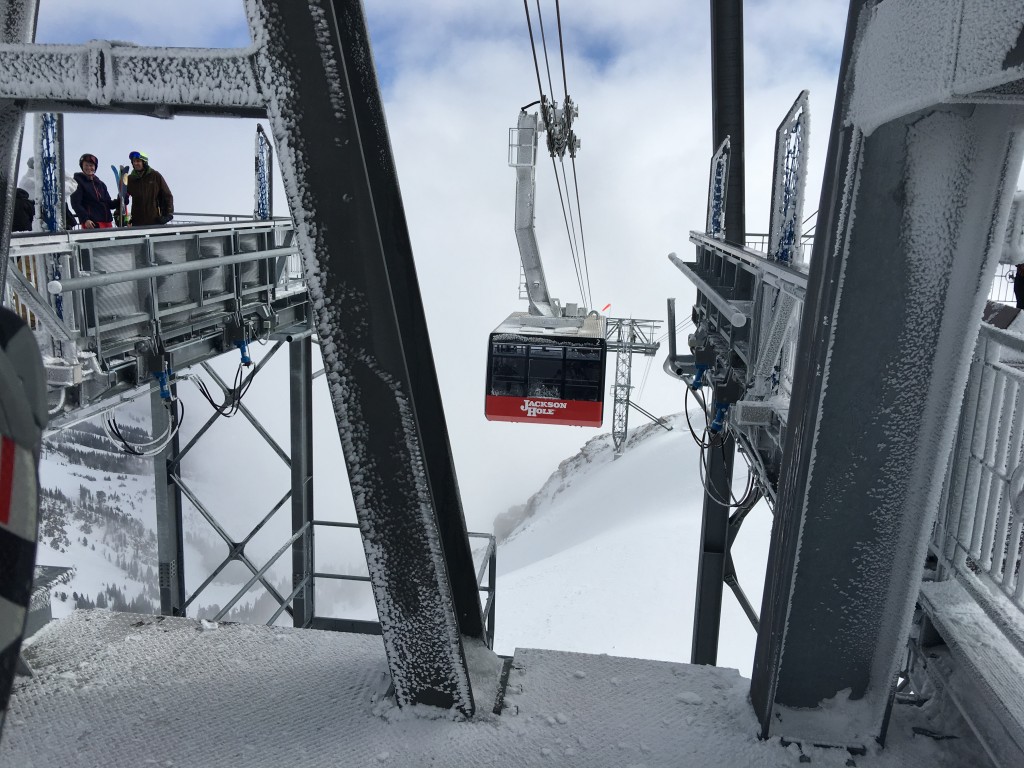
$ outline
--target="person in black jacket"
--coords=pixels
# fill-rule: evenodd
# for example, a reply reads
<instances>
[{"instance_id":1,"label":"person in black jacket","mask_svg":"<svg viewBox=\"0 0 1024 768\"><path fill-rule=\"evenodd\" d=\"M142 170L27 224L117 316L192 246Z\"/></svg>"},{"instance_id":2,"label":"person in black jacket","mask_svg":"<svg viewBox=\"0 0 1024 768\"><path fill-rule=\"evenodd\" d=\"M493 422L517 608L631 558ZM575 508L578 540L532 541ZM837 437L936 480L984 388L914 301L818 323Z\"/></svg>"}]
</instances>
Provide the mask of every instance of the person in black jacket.
<instances>
[{"instance_id":1,"label":"person in black jacket","mask_svg":"<svg viewBox=\"0 0 1024 768\"><path fill-rule=\"evenodd\" d=\"M16 196L12 224L12 231L17 232L30 231L32 227L32 223L35 213L35 206L28 193L24 188L18 187L16 191Z\"/></svg>"},{"instance_id":2,"label":"person in black jacket","mask_svg":"<svg viewBox=\"0 0 1024 768\"><path fill-rule=\"evenodd\" d=\"M106 186L96 175L98 160L95 155L87 153L82 155L79 162L82 171L73 175L78 185L71 197L71 204L82 227L86 229L95 228L109 228L113 226L112 210L117 208L117 202L111 199Z\"/></svg>"},{"instance_id":3,"label":"person in black jacket","mask_svg":"<svg viewBox=\"0 0 1024 768\"><path fill-rule=\"evenodd\" d=\"M1016 265L1016 271L1014 281L1014 290L1016 301L1016 307L1020 309L1024 309L1024 263Z\"/></svg>"}]
</instances>

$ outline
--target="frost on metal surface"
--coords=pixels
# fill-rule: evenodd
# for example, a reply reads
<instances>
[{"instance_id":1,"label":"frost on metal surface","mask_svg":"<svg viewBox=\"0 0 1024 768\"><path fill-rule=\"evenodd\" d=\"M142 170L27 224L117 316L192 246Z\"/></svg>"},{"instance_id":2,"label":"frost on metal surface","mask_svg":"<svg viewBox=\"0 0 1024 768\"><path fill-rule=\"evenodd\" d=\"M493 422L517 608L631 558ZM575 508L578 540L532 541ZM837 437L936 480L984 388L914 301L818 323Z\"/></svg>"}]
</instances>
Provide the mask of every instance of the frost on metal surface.
<instances>
[{"instance_id":1,"label":"frost on metal surface","mask_svg":"<svg viewBox=\"0 0 1024 768\"><path fill-rule=\"evenodd\" d=\"M1012 135L1013 115L995 107L937 107L924 115L887 124L861 145L858 130L853 136L857 154L856 187L845 191L846 216L871 219L837 227L844 249L832 318L821 318L827 350L820 387L795 563L806 572L794 581L786 634L798 642L783 656L779 703L808 708L795 717L790 713L791 737L818 738L830 705L855 724L841 744L863 732L876 737L884 731L892 682L902 662L933 517L938 504L978 323L1004 232L1010 197L1007 191L1019 167L1020 149ZM842 656L846 664L818 681L848 681L853 687L847 697L817 681L799 681L800 654L817 654L809 627L830 637L830 652ZM849 518L850 539L836 541L837 521ZM889 210L881 200L899 190L899 207ZM871 355L871 376L861 376L865 355ZM850 401L861 404L854 416L848 412ZM839 602L841 617L828 607Z\"/></svg>"},{"instance_id":2,"label":"frost on metal surface","mask_svg":"<svg viewBox=\"0 0 1024 768\"><path fill-rule=\"evenodd\" d=\"M191 102L228 107L259 107L262 101L249 58L251 50L219 51L168 48L144 49L119 47L113 49L112 67L116 88L110 98L120 101L171 105L186 104Z\"/></svg>"},{"instance_id":3,"label":"frost on metal surface","mask_svg":"<svg viewBox=\"0 0 1024 768\"><path fill-rule=\"evenodd\" d=\"M967 0L937 3L932 0L902 0L898 2L882 2L871 7L863 20L854 58L853 91L845 118L846 124L857 125L868 134L889 120L945 101L1021 100L1021 93L978 93L983 90L994 89L1024 77L1024 52L1021 48L1021 20L1024 10L1021 0Z\"/></svg>"},{"instance_id":4,"label":"frost on metal surface","mask_svg":"<svg viewBox=\"0 0 1024 768\"><path fill-rule=\"evenodd\" d=\"M52 624L33 639L27 654L38 674L19 683L0 750L0 765L22 768L137 768L141 766L220 766L320 768L442 766L597 768L678 768L682 765L740 768L802 768L810 758L812 767L842 768L850 757L846 752L758 739L746 682L735 670L593 654L524 649L516 650L503 712L460 723L443 713L391 708L379 698L386 669L377 637L228 623L211 632L194 620L80 610ZM978 746L964 726L934 707L898 707L886 749L869 744L867 755L855 758L859 768L959 768L972 764ZM960 737L940 741L915 736L915 726ZM421 714L437 717L424 723Z\"/></svg>"},{"instance_id":5,"label":"frost on metal surface","mask_svg":"<svg viewBox=\"0 0 1024 768\"><path fill-rule=\"evenodd\" d=\"M1024 191L1018 190L1014 196L1009 215L1003 247L1000 257L1000 264L1015 265L1024 263Z\"/></svg>"},{"instance_id":6,"label":"frost on metal surface","mask_svg":"<svg viewBox=\"0 0 1024 768\"><path fill-rule=\"evenodd\" d=\"M777 261L796 266L803 263L802 242L803 208L806 183L810 120L808 98L808 93L805 89L800 93L776 132L775 163L771 204L768 256Z\"/></svg>"},{"instance_id":7,"label":"frost on metal surface","mask_svg":"<svg viewBox=\"0 0 1024 768\"><path fill-rule=\"evenodd\" d=\"M233 49L217 50L167 47L142 47L105 41L92 41L83 46L63 45L0 45L0 96L39 102L77 102L102 107L113 105L150 105L169 108L217 107L229 112L234 109L250 112L262 109L262 97L250 62L251 49Z\"/></svg>"},{"instance_id":8,"label":"frost on metal surface","mask_svg":"<svg viewBox=\"0 0 1024 768\"><path fill-rule=\"evenodd\" d=\"M959 95L995 87L1012 80L1024 77L1024 2L1020 0L963 0L959 37L960 41L956 63L954 88ZM1016 100L1019 104L1022 96L1018 92Z\"/></svg>"},{"instance_id":9,"label":"frost on metal surface","mask_svg":"<svg viewBox=\"0 0 1024 768\"><path fill-rule=\"evenodd\" d=\"M340 221L375 216L364 176L354 170L333 175L328 184L314 171L380 161L363 157L346 77L329 2L309 3L311 30L285 15L296 13L271 0L247 0L246 8L254 38L258 76L264 85L283 178L315 314L325 367L397 699L400 704L423 703L436 692L464 714L472 713L473 701L423 455L423 447L407 386L408 378L393 308L371 299L368 290L375 285L374 297L383 297L380 254L359 252ZM315 123L302 112L312 79L326 91L312 96L325 99L336 122L330 126ZM318 50L297 66L294 46L308 46L313 40ZM405 465L402 473L388 471L395 464ZM368 409L385 418L371 422ZM293 33L302 35L301 41L289 39Z\"/></svg>"},{"instance_id":10,"label":"frost on metal surface","mask_svg":"<svg viewBox=\"0 0 1024 768\"><path fill-rule=\"evenodd\" d=\"M718 240L725 240L725 224L727 212L727 194L730 154L730 139L728 135L721 143L712 158L708 198L708 207L706 219L706 233Z\"/></svg>"}]
</instances>

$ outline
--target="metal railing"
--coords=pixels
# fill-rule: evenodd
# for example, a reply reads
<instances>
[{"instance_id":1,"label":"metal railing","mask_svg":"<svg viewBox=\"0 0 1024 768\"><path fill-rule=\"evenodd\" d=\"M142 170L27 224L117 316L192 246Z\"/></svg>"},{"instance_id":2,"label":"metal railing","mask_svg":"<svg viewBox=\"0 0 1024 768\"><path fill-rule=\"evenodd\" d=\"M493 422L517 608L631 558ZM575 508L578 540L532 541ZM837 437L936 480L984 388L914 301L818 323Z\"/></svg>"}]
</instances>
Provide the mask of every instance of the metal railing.
<instances>
[{"instance_id":1,"label":"metal railing","mask_svg":"<svg viewBox=\"0 0 1024 768\"><path fill-rule=\"evenodd\" d=\"M990 292L988 297L990 301L996 301L1013 307L1017 301L1014 292L1014 278L1016 269L1013 265L1000 264L997 269Z\"/></svg>"},{"instance_id":2,"label":"metal railing","mask_svg":"<svg viewBox=\"0 0 1024 768\"><path fill-rule=\"evenodd\" d=\"M793 263L806 265L809 262L811 253L813 249L814 233L813 232L803 234L797 247L797 253ZM746 233L744 240L747 248L761 252L767 256L769 246L770 236L768 233Z\"/></svg>"},{"instance_id":3,"label":"metal railing","mask_svg":"<svg viewBox=\"0 0 1024 768\"><path fill-rule=\"evenodd\" d=\"M294 245L290 220L250 221L12 235L5 301L29 323L46 358L47 380L57 404L53 416L62 411L65 387L86 387L73 399L80 406L91 404L93 393L136 387L148 383L148 372L140 362L139 346L168 348L177 358L178 367L194 364L218 351L227 322L248 322L270 332L300 317L308 325L307 315L296 308L306 297L301 260Z\"/></svg>"},{"instance_id":4,"label":"metal railing","mask_svg":"<svg viewBox=\"0 0 1024 768\"><path fill-rule=\"evenodd\" d=\"M1020 574L1024 541L1024 336L986 325L981 328L961 415L961 419L932 541L932 549L944 567L968 579L979 579L990 588L977 594L1000 593L1024 614L1024 581Z\"/></svg>"},{"instance_id":5,"label":"metal railing","mask_svg":"<svg viewBox=\"0 0 1024 768\"><path fill-rule=\"evenodd\" d=\"M479 591L487 595L483 607L487 646L493 649L495 631L496 597L496 541L494 535L470 532L467 536L471 539L484 539L488 544L481 553L474 553L474 561L478 563L477 582ZM380 623L376 621L345 619L313 615L308 626L312 628L327 629L368 634L380 634ZM348 574L315 571L311 576L315 579L322 579L370 583L369 575ZM322 527L359 530L358 523L318 520L313 520L311 525Z\"/></svg>"}]
</instances>

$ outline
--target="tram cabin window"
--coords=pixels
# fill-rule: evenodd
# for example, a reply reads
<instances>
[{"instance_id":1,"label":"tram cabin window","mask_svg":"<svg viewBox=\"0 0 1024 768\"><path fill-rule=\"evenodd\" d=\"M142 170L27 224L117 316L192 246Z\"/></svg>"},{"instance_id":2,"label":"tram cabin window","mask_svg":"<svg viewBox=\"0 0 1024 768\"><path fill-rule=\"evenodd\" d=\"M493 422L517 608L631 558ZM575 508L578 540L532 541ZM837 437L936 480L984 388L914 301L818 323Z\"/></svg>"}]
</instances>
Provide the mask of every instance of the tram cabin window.
<instances>
[{"instance_id":1,"label":"tram cabin window","mask_svg":"<svg viewBox=\"0 0 1024 768\"><path fill-rule=\"evenodd\" d=\"M600 349L595 347L591 348L566 348L566 369L564 395L565 399L595 401L600 399L601 359Z\"/></svg>"},{"instance_id":2,"label":"tram cabin window","mask_svg":"<svg viewBox=\"0 0 1024 768\"><path fill-rule=\"evenodd\" d=\"M492 347L492 369L490 394L497 396L526 396L526 345L518 344L494 343Z\"/></svg>"},{"instance_id":3,"label":"tram cabin window","mask_svg":"<svg viewBox=\"0 0 1024 768\"><path fill-rule=\"evenodd\" d=\"M564 348L559 346L537 346L530 346L527 396L534 397L562 398L563 373L563 362Z\"/></svg>"}]
</instances>

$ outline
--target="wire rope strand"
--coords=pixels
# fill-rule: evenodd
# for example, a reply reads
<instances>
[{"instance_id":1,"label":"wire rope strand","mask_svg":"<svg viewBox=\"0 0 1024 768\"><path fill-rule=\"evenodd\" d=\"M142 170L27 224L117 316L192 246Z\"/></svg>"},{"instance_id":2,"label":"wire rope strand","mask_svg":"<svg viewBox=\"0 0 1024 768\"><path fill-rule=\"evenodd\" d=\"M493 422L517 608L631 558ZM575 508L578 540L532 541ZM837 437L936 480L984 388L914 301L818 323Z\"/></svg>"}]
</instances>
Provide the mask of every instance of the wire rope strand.
<instances>
[{"instance_id":1,"label":"wire rope strand","mask_svg":"<svg viewBox=\"0 0 1024 768\"><path fill-rule=\"evenodd\" d=\"M549 91L554 98L553 80L551 76L549 58L546 45L546 38L540 4L540 0L536 0L539 27L542 41L542 46L549 85Z\"/></svg>"},{"instance_id":2,"label":"wire rope strand","mask_svg":"<svg viewBox=\"0 0 1024 768\"><path fill-rule=\"evenodd\" d=\"M687 318L677 323L675 328L677 335L683 331L687 326L693 324L691 318ZM667 340L671 332L667 331L655 339L655 342L659 344Z\"/></svg>"},{"instance_id":3,"label":"wire rope strand","mask_svg":"<svg viewBox=\"0 0 1024 768\"><path fill-rule=\"evenodd\" d=\"M577 215L579 222L580 242L582 250L582 259L589 300L589 306L593 306L589 273L589 266L586 253L584 229L582 218L582 212L579 194L578 180L575 163L575 155L570 155L576 199Z\"/></svg>"},{"instance_id":4,"label":"wire rope strand","mask_svg":"<svg viewBox=\"0 0 1024 768\"><path fill-rule=\"evenodd\" d=\"M552 164L557 186L563 214L568 239L574 267L581 296L581 300L585 299L585 295L583 289L583 284L577 255L573 246L573 239L570 230L569 217L566 211L566 207L565 198L562 191L562 187L554 157L551 157Z\"/></svg>"},{"instance_id":5,"label":"wire rope strand","mask_svg":"<svg viewBox=\"0 0 1024 768\"><path fill-rule=\"evenodd\" d=\"M585 261L581 255L580 246L577 234L576 222L578 215L578 211L574 213L565 170L564 158L559 158L559 164L562 180L565 186L566 200L568 206L572 243L578 264L577 272L581 291L581 299L585 306L592 307L592 302L589 293L589 282L585 270Z\"/></svg>"},{"instance_id":6,"label":"wire rope strand","mask_svg":"<svg viewBox=\"0 0 1024 768\"><path fill-rule=\"evenodd\" d=\"M567 101L568 93L566 71L562 27L560 11L560 0L556 0L556 10L560 55L562 68L564 93Z\"/></svg>"},{"instance_id":7,"label":"wire rope strand","mask_svg":"<svg viewBox=\"0 0 1024 768\"><path fill-rule=\"evenodd\" d=\"M544 94L535 43L530 15L528 0L524 0L524 8L526 15L532 53L535 66L538 88L538 92L541 98L542 103L544 99Z\"/></svg>"}]
</instances>

